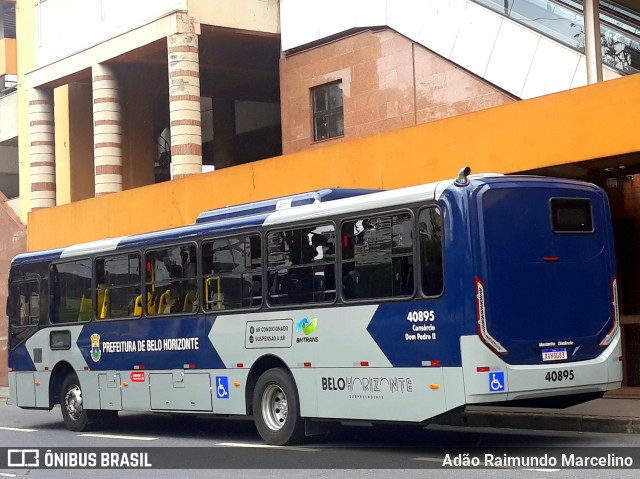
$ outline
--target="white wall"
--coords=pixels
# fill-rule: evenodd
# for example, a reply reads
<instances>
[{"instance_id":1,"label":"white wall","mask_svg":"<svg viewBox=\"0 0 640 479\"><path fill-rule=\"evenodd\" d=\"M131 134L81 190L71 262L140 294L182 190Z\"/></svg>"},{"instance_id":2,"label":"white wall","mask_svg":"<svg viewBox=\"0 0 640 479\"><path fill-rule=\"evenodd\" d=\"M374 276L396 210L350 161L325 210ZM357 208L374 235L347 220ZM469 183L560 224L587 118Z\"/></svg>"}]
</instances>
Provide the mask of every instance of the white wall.
<instances>
[{"instance_id":1,"label":"white wall","mask_svg":"<svg viewBox=\"0 0 640 479\"><path fill-rule=\"evenodd\" d=\"M496 13L467 0L281 0L281 23L282 49L286 51L356 27L387 26L516 96L525 99L586 85L586 69L585 56L545 37ZM619 74L605 67L604 79L618 78Z\"/></svg>"},{"instance_id":2,"label":"white wall","mask_svg":"<svg viewBox=\"0 0 640 479\"><path fill-rule=\"evenodd\" d=\"M18 119L17 100L17 92L14 92L0 98L0 143L16 138L18 135L18 128L17 123Z\"/></svg>"},{"instance_id":3,"label":"white wall","mask_svg":"<svg viewBox=\"0 0 640 479\"><path fill-rule=\"evenodd\" d=\"M131 30L175 11L187 11L187 0L47 0L36 6L35 20L36 24L36 68L41 67Z\"/></svg>"}]
</instances>

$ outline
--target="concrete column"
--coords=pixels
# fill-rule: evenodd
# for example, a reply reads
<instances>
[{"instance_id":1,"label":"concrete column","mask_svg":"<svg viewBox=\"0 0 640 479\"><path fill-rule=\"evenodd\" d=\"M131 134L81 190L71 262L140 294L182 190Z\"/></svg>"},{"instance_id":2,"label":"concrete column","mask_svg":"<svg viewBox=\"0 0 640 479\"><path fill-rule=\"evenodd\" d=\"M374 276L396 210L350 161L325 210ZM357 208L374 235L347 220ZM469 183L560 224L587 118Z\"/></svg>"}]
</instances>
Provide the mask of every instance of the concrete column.
<instances>
[{"instance_id":1,"label":"concrete column","mask_svg":"<svg viewBox=\"0 0 640 479\"><path fill-rule=\"evenodd\" d=\"M173 180L179 178L202 172L202 143L198 42L198 35L194 33L177 33L167 37L168 49L169 99L171 141L171 171Z\"/></svg>"},{"instance_id":2,"label":"concrete column","mask_svg":"<svg viewBox=\"0 0 640 479\"><path fill-rule=\"evenodd\" d=\"M584 15L585 37L585 48L587 68L587 83L590 84L603 81L602 64L602 51L599 14L599 0L584 0Z\"/></svg>"},{"instance_id":3,"label":"concrete column","mask_svg":"<svg viewBox=\"0 0 640 479\"><path fill-rule=\"evenodd\" d=\"M36 88L28 91L29 146L30 180L30 210L49 207L56 205L55 149L54 126L53 114L54 112L51 92Z\"/></svg>"},{"instance_id":4,"label":"concrete column","mask_svg":"<svg viewBox=\"0 0 640 479\"><path fill-rule=\"evenodd\" d=\"M95 182L95 195L97 196L122 191L123 180L122 175L122 130L120 95L119 87L116 75L111 66L102 64L92 66L93 104L93 122Z\"/></svg>"}]
</instances>

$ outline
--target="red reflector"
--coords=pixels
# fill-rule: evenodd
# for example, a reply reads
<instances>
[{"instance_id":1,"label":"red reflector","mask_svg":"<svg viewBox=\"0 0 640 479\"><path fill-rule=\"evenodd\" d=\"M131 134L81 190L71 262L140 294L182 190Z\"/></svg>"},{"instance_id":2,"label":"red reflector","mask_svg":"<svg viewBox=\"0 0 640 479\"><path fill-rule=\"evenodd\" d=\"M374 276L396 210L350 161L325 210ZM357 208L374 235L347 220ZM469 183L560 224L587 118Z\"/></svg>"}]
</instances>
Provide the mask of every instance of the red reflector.
<instances>
[{"instance_id":1,"label":"red reflector","mask_svg":"<svg viewBox=\"0 0 640 479\"><path fill-rule=\"evenodd\" d=\"M622 362L623 360L623 356L619 356L619 361Z\"/></svg>"},{"instance_id":2,"label":"red reflector","mask_svg":"<svg viewBox=\"0 0 640 479\"><path fill-rule=\"evenodd\" d=\"M369 366L369 362L365 361L363 361L359 364L364 367L365 367Z\"/></svg>"},{"instance_id":3,"label":"red reflector","mask_svg":"<svg viewBox=\"0 0 640 479\"><path fill-rule=\"evenodd\" d=\"M236 367L239 368L243 368L243 363L237 363Z\"/></svg>"},{"instance_id":4,"label":"red reflector","mask_svg":"<svg viewBox=\"0 0 640 479\"><path fill-rule=\"evenodd\" d=\"M488 367L477 367L477 372L489 372L490 370L490 368Z\"/></svg>"},{"instance_id":5,"label":"red reflector","mask_svg":"<svg viewBox=\"0 0 640 479\"><path fill-rule=\"evenodd\" d=\"M559 259L559 257L543 257L544 261L551 262L557 262Z\"/></svg>"},{"instance_id":6,"label":"red reflector","mask_svg":"<svg viewBox=\"0 0 640 479\"><path fill-rule=\"evenodd\" d=\"M433 360L429 362L432 367L439 367L441 366L441 362L438 360Z\"/></svg>"},{"instance_id":7,"label":"red reflector","mask_svg":"<svg viewBox=\"0 0 640 479\"><path fill-rule=\"evenodd\" d=\"M189 369L194 369L196 368L195 364L189 364Z\"/></svg>"},{"instance_id":8,"label":"red reflector","mask_svg":"<svg viewBox=\"0 0 640 479\"><path fill-rule=\"evenodd\" d=\"M85 371L89 370L89 368L90 367L86 366L84 368Z\"/></svg>"},{"instance_id":9,"label":"red reflector","mask_svg":"<svg viewBox=\"0 0 640 479\"><path fill-rule=\"evenodd\" d=\"M312 363L311 365L311 362L306 362L302 364L305 366L303 367L311 367Z\"/></svg>"},{"instance_id":10,"label":"red reflector","mask_svg":"<svg viewBox=\"0 0 640 479\"><path fill-rule=\"evenodd\" d=\"M48 367L44 367L44 370L47 371L50 369Z\"/></svg>"}]
</instances>

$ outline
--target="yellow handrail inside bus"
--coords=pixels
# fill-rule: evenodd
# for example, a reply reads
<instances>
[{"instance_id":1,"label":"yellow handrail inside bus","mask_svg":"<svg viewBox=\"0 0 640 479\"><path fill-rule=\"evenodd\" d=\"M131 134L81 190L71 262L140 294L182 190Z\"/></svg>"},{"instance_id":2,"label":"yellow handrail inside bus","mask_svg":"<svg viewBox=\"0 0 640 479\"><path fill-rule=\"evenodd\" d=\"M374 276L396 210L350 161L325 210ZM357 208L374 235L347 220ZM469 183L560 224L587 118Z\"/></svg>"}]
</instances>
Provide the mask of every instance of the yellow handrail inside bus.
<instances>
[{"instance_id":1,"label":"yellow handrail inside bus","mask_svg":"<svg viewBox=\"0 0 640 479\"><path fill-rule=\"evenodd\" d=\"M207 304L211 306L210 310L211 309L224 309L224 301L223 297L221 293L221 278L218 276L214 276L206 279L205 282L205 296ZM216 282L216 292L212 294L210 286L212 282Z\"/></svg>"}]
</instances>

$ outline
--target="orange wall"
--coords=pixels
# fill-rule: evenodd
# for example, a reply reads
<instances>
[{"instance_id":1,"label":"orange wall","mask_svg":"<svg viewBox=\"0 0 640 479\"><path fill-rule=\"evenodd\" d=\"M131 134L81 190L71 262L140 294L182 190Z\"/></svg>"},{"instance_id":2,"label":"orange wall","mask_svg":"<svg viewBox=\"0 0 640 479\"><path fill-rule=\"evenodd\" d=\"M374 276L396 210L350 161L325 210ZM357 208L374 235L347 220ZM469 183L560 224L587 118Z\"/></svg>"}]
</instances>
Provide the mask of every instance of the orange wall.
<instances>
[{"instance_id":1,"label":"orange wall","mask_svg":"<svg viewBox=\"0 0 640 479\"><path fill-rule=\"evenodd\" d=\"M11 74L17 74L17 48L16 39L10 38L0 39L0 75Z\"/></svg>"},{"instance_id":2,"label":"orange wall","mask_svg":"<svg viewBox=\"0 0 640 479\"><path fill-rule=\"evenodd\" d=\"M31 212L29 219L29 249L34 250L65 245L107 237L155 230L192 223L200 212L213 208L325 187L359 187L394 188L453 177L462 166L469 165L475 173L492 171L508 173L640 151L636 117L640 106L640 74L624 78L386 133L269 159L179 180L135 189L52 208Z\"/></svg>"}]
</instances>

